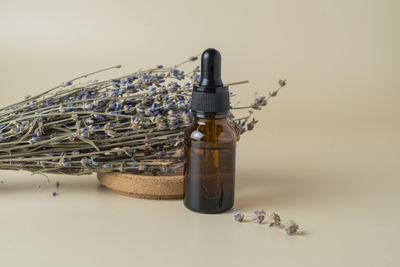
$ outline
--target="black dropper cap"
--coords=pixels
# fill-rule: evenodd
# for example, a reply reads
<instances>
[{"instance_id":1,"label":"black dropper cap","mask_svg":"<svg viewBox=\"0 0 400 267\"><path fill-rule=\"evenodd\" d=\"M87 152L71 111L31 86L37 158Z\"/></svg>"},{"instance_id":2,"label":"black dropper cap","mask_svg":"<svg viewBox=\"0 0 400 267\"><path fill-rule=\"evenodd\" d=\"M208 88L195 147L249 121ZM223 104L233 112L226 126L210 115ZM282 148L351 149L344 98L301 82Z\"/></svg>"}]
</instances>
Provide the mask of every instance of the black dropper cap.
<instances>
[{"instance_id":1,"label":"black dropper cap","mask_svg":"<svg viewBox=\"0 0 400 267\"><path fill-rule=\"evenodd\" d=\"M230 106L229 103L229 95L228 86L224 86L221 77L221 55L216 49L210 48L203 52L201 59L201 76L199 85L195 86L192 95L192 111L199 113L209 113L213 114L220 113L224 113L228 111Z\"/></svg>"}]
</instances>

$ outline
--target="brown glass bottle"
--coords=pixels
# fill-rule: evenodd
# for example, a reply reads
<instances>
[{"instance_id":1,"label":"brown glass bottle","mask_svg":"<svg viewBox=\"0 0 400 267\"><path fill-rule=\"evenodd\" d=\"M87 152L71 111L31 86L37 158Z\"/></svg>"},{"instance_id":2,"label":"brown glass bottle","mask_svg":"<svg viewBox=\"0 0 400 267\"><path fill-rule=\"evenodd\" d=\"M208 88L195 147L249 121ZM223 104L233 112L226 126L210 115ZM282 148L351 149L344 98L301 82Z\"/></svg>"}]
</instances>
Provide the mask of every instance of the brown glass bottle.
<instances>
[{"instance_id":1,"label":"brown glass bottle","mask_svg":"<svg viewBox=\"0 0 400 267\"><path fill-rule=\"evenodd\" d=\"M221 77L221 54L215 49L210 48L204 51L201 57L201 75L199 84L194 86L192 93L191 107L194 118L193 123L186 129L184 139L184 151L185 155L184 174L184 203L186 207L194 211L204 213L219 213L231 209L234 203L235 171L235 162L236 134L233 128L227 119L230 107L229 94L228 86L224 86Z\"/></svg>"},{"instance_id":2,"label":"brown glass bottle","mask_svg":"<svg viewBox=\"0 0 400 267\"><path fill-rule=\"evenodd\" d=\"M223 212L232 208L234 203L235 171L235 156L237 136L229 121L227 120L226 113L218 114L198 114L194 113L194 123L185 130L185 139L184 150L185 154L184 177L184 203L186 207L194 211L204 213L218 213Z\"/></svg>"}]
</instances>

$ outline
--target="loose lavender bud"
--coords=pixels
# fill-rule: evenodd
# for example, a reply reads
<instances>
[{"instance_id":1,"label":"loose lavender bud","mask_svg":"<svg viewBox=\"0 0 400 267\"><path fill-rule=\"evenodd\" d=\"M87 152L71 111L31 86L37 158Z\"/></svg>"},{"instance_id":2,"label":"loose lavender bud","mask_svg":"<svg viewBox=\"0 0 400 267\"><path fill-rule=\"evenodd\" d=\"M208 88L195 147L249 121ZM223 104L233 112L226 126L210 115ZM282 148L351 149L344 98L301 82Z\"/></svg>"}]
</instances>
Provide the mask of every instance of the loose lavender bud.
<instances>
[{"instance_id":1,"label":"loose lavender bud","mask_svg":"<svg viewBox=\"0 0 400 267\"><path fill-rule=\"evenodd\" d=\"M38 136L33 136L30 140L31 144L32 143L40 141L40 137Z\"/></svg>"},{"instance_id":2,"label":"loose lavender bud","mask_svg":"<svg viewBox=\"0 0 400 267\"><path fill-rule=\"evenodd\" d=\"M276 225L274 226L280 225L281 220L279 215L273 212L271 213L269 213L268 216L269 225L270 227Z\"/></svg>"},{"instance_id":3,"label":"loose lavender bud","mask_svg":"<svg viewBox=\"0 0 400 267\"><path fill-rule=\"evenodd\" d=\"M89 168L90 160L87 158L82 158L80 162L83 167L85 168Z\"/></svg>"},{"instance_id":4,"label":"loose lavender bud","mask_svg":"<svg viewBox=\"0 0 400 267\"><path fill-rule=\"evenodd\" d=\"M251 129L252 131L255 125L258 121L253 118L252 121L247 124L247 127L250 132Z\"/></svg>"},{"instance_id":5,"label":"loose lavender bud","mask_svg":"<svg viewBox=\"0 0 400 267\"><path fill-rule=\"evenodd\" d=\"M288 235L290 235L296 233L298 231L299 227L294 221L289 221L285 227L285 230Z\"/></svg>"},{"instance_id":6,"label":"loose lavender bud","mask_svg":"<svg viewBox=\"0 0 400 267\"><path fill-rule=\"evenodd\" d=\"M70 167L71 165L72 164L68 161L64 161L63 163L63 167Z\"/></svg>"},{"instance_id":7,"label":"loose lavender bud","mask_svg":"<svg viewBox=\"0 0 400 267\"><path fill-rule=\"evenodd\" d=\"M197 83L199 80L200 82L200 75L197 75L197 74L193 76L193 81Z\"/></svg>"},{"instance_id":8,"label":"loose lavender bud","mask_svg":"<svg viewBox=\"0 0 400 267\"><path fill-rule=\"evenodd\" d=\"M266 215L266 212L263 210L256 210L252 212L257 216L262 215Z\"/></svg>"},{"instance_id":9,"label":"loose lavender bud","mask_svg":"<svg viewBox=\"0 0 400 267\"><path fill-rule=\"evenodd\" d=\"M279 80L279 85L282 87L286 85L286 80Z\"/></svg>"},{"instance_id":10,"label":"loose lavender bud","mask_svg":"<svg viewBox=\"0 0 400 267\"><path fill-rule=\"evenodd\" d=\"M103 164L103 168L108 169L112 168L112 164L107 162L108 163Z\"/></svg>"},{"instance_id":11,"label":"loose lavender bud","mask_svg":"<svg viewBox=\"0 0 400 267\"><path fill-rule=\"evenodd\" d=\"M244 214L240 213L234 213L234 220L239 222L243 222L244 218Z\"/></svg>"}]
</instances>

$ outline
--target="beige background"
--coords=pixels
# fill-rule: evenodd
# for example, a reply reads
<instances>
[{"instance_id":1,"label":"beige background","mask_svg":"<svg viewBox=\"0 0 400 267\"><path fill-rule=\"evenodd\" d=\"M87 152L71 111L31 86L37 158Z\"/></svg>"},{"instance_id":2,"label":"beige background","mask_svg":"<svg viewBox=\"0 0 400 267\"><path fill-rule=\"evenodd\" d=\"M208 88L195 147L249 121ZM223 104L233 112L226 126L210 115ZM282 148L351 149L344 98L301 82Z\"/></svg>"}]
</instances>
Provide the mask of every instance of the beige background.
<instances>
[{"instance_id":1,"label":"beige background","mask_svg":"<svg viewBox=\"0 0 400 267\"><path fill-rule=\"evenodd\" d=\"M46 187L44 179L22 172L0 172L0 229L0 261L2 266L185 266L251 266L399 266L398 251L399 234L400 114L400 1L157 1L22 1L0 0L0 50L1 106L15 102L30 94L35 94L78 75L105 67L122 64L124 69L108 72L108 77L159 64L175 64L209 47L219 48L223 57L223 81L228 82L249 79L251 84L233 88L242 103L251 102L255 92L262 94L275 87L277 79L288 78L288 86L263 110L255 114L260 121L255 130L243 136L238 146L236 210L248 212L258 208L278 212L284 218L297 220L304 233L290 238L278 230L252 224L237 224L232 221L232 212L218 215L199 215L186 210L180 201L148 201L119 196L99 187L94 175L85 177L51 176L52 184ZM60 195L53 199L51 193L57 180L61 181ZM37 184L43 185L40 190L34 189Z\"/></svg>"}]
</instances>

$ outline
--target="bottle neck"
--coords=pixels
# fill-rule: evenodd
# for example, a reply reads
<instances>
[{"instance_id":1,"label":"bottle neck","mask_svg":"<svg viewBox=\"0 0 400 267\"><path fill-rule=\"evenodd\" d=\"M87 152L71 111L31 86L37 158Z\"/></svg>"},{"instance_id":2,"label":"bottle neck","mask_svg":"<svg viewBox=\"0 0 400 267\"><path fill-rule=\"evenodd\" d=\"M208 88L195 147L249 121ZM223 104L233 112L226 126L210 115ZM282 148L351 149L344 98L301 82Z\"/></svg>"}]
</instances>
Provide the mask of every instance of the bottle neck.
<instances>
[{"instance_id":1,"label":"bottle neck","mask_svg":"<svg viewBox=\"0 0 400 267\"><path fill-rule=\"evenodd\" d=\"M203 120L201 119L208 120L213 120L222 119L226 119L228 115L228 112L214 113L207 113L193 112L193 114L195 118L196 119Z\"/></svg>"}]
</instances>

